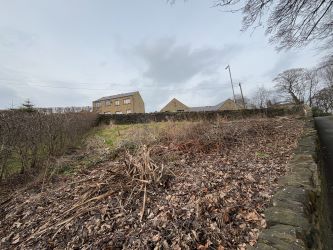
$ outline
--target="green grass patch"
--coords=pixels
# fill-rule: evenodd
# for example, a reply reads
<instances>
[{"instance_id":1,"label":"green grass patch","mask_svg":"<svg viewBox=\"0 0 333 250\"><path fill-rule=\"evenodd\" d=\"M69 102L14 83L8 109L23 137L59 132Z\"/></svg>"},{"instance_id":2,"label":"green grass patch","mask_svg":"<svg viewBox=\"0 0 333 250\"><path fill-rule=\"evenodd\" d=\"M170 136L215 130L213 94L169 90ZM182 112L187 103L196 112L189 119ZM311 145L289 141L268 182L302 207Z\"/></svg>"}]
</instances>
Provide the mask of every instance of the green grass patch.
<instances>
[{"instance_id":1,"label":"green grass patch","mask_svg":"<svg viewBox=\"0 0 333 250\"><path fill-rule=\"evenodd\" d=\"M256 157L261 158L268 158L270 155L264 152L257 151L255 154Z\"/></svg>"},{"instance_id":2,"label":"green grass patch","mask_svg":"<svg viewBox=\"0 0 333 250\"><path fill-rule=\"evenodd\" d=\"M109 147L113 147L115 145L116 141L120 139L126 130L127 130L133 126L134 125L115 125L117 126L113 126L103 127L97 130L94 135L102 137L105 141L106 143Z\"/></svg>"},{"instance_id":3,"label":"green grass patch","mask_svg":"<svg viewBox=\"0 0 333 250\"><path fill-rule=\"evenodd\" d=\"M6 166L5 176L4 176L5 178L13 174L19 173L21 170L22 165L20 161L18 156L17 155L13 155L13 156L9 158L7 168Z\"/></svg>"},{"instance_id":4,"label":"green grass patch","mask_svg":"<svg viewBox=\"0 0 333 250\"><path fill-rule=\"evenodd\" d=\"M152 130L156 129L157 130L161 129L171 123L168 122L151 122L153 123L141 124L117 125L103 126L96 129L89 135L92 136L97 136L102 137L105 141L105 142L110 148L114 148L116 145L116 143L124 139L128 136L128 132L131 130L147 129ZM180 124L184 122L182 122L177 122L177 124Z\"/></svg>"}]
</instances>

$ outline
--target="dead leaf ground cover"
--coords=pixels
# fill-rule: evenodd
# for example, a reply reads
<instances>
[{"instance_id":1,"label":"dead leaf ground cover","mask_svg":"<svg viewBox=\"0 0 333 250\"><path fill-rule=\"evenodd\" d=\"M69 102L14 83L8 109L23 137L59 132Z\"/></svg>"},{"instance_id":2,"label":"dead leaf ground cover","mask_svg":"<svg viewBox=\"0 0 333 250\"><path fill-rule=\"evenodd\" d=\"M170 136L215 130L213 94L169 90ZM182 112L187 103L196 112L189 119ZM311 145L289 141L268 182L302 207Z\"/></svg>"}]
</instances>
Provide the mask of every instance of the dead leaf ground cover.
<instances>
[{"instance_id":1,"label":"dead leaf ground cover","mask_svg":"<svg viewBox=\"0 0 333 250\"><path fill-rule=\"evenodd\" d=\"M125 134L113 150L98 149L97 144L88 144L87 148L97 155L111 154L109 159L88 168L81 169L48 185L42 191L38 188L18 190L0 204L0 249L7 249L221 249L243 249L256 243L258 232L265 227L264 209L268 206L272 194L276 191L278 178L288 171L286 167L303 129L303 121L286 117L270 119L253 119L229 122L222 120L212 123L203 122L191 123L168 123L161 126L150 126L126 130Z\"/></svg>"}]
</instances>

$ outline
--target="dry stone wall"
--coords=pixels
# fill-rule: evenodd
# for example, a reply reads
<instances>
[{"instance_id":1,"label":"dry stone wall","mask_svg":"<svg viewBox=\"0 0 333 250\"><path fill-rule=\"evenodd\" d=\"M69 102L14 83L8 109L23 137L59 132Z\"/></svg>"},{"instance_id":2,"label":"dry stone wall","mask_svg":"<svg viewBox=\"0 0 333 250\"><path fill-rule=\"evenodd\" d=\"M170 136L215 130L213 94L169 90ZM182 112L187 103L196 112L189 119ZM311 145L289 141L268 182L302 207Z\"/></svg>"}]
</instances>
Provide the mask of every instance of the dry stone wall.
<instances>
[{"instance_id":1,"label":"dry stone wall","mask_svg":"<svg viewBox=\"0 0 333 250\"><path fill-rule=\"evenodd\" d=\"M278 109L274 108L262 109L235 110L214 111L198 112L162 112L148 113L126 114L100 114L98 120L99 124L124 124L147 123L152 122L175 121L181 121L186 120L190 121L209 120L215 120L219 118L236 119L258 116L271 117L287 115L294 114L303 114L303 106L295 106L291 108Z\"/></svg>"},{"instance_id":2,"label":"dry stone wall","mask_svg":"<svg viewBox=\"0 0 333 250\"><path fill-rule=\"evenodd\" d=\"M265 210L265 215L267 224L267 228L263 230L259 236L258 243L253 249L281 249L285 250L320 249L333 249L329 241L330 230L328 221L327 204L325 194L325 182L321 173L318 142L317 134L311 112L307 112L305 130L304 136L300 139L298 147L293 158L289 163L289 171L285 176L280 178L279 183L280 187L276 194L272 197L271 206Z\"/></svg>"}]
</instances>

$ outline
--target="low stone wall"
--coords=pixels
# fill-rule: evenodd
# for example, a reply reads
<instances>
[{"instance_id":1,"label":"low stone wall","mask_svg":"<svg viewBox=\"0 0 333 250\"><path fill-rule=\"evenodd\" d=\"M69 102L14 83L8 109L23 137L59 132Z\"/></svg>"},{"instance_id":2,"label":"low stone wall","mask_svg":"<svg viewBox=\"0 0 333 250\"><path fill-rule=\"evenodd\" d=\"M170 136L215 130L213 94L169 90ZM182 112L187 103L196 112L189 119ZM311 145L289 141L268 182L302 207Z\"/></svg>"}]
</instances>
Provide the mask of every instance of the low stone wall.
<instances>
[{"instance_id":1,"label":"low stone wall","mask_svg":"<svg viewBox=\"0 0 333 250\"><path fill-rule=\"evenodd\" d=\"M330 230L328 221L327 204L325 196L325 182L322 182L319 160L318 155L318 140L311 112L308 112L306 119L305 133L299 142L299 145L292 160L288 163L289 171L285 176L280 178L279 183L280 188L272 198L271 206L265 210L265 216L267 224L267 228L260 233L257 245L251 249L329 249L333 249L328 239Z\"/></svg>"},{"instance_id":2,"label":"low stone wall","mask_svg":"<svg viewBox=\"0 0 333 250\"><path fill-rule=\"evenodd\" d=\"M219 118L235 119L244 118L255 116L271 117L287 115L294 114L303 114L303 106L295 106L291 108L275 109L271 108L267 109L259 109L237 110L214 111L202 112L161 112L138 114L119 114L115 115L107 114L100 114L98 120L99 124L124 124L147 123L152 122L175 121L179 121L186 120L190 121L209 120L215 120Z\"/></svg>"}]
</instances>

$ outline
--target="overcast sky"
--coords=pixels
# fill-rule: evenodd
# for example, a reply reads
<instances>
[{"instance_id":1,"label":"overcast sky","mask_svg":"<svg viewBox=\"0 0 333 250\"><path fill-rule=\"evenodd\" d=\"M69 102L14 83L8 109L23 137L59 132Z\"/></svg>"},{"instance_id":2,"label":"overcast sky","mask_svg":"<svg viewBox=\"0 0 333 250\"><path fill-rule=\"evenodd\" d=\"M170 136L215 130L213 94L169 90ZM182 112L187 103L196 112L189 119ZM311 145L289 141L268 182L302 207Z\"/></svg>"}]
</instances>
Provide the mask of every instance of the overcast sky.
<instances>
[{"instance_id":1,"label":"overcast sky","mask_svg":"<svg viewBox=\"0 0 333 250\"><path fill-rule=\"evenodd\" d=\"M251 96L257 87L264 85L268 87L272 86L272 79L283 70L293 67L312 67L324 56L311 47L285 52L276 52L273 45L269 44L262 27L253 31L241 32L241 14L231 14L211 7L213 0L199 0L179 1L174 5L167 4L165 0L97 0L0 0L0 109L19 105L28 98L37 106L47 107L58 106L88 106L94 100L103 96L139 90L144 99L147 111L159 110L174 96L189 106L214 105L232 96L229 75L224 66L230 64L235 83L242 82L245 96ZM239 93L238 85L234 90Z\"/></svg>"}]
</instances>

